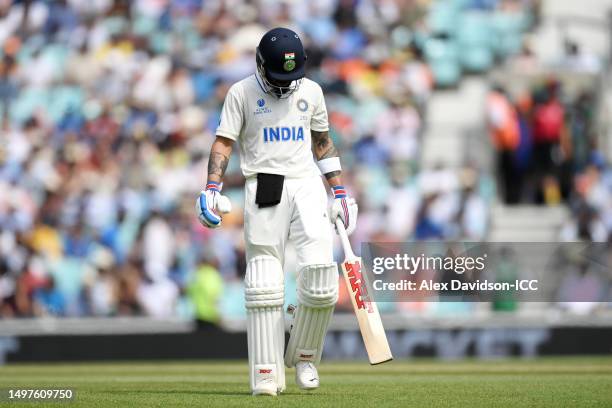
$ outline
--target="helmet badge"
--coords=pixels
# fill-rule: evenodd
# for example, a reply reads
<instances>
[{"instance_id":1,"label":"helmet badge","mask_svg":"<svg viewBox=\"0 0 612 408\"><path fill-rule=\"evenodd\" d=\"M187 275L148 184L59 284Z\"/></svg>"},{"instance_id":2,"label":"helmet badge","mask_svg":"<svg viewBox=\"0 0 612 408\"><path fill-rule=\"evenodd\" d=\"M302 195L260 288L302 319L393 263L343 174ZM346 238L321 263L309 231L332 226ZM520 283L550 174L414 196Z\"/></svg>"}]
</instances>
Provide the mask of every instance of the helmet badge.
<instances>
[{"instance_id":1,"label":"helmet badge","mask_svg":"<svg viewBox=\"0 0 612 408\"><path fill-rule=\"evenodd\" d=\"M291 71L296 68L294 67L296 66L295 59L295 53L291 52L293 53L285 53L284 55L285 61L283 65L283 69L286 71Z\"/></svg>"}]
</instances>

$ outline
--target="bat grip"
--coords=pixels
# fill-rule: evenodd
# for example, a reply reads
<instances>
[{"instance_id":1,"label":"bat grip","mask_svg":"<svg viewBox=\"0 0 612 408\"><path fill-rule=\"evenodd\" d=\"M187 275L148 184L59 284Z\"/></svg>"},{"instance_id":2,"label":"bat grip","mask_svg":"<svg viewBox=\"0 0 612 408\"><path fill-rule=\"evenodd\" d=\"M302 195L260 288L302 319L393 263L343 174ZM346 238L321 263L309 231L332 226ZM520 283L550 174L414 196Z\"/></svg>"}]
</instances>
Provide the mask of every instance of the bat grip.
<instances>
[{"instance_id":1,"label":"bat grip","mask_svg":"<svg viewBox=\"0 0 612 408\"><path fill-rule=\"evenodd\" d=\"M347 235L345 227L339 216L335 221L335 225L341 240L342 245L346 260L347 259L352 259L356 257L352 250L350 242Z\"/></svg>"}]
</instances>

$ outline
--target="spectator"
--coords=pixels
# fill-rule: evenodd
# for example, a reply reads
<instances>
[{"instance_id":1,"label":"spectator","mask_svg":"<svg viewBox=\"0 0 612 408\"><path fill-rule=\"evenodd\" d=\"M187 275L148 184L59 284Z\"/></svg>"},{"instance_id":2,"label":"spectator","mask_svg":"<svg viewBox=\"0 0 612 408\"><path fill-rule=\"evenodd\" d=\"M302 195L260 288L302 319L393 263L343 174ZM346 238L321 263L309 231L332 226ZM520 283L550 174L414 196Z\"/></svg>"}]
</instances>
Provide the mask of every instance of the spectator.
<instances>
[{"instance_id":1,"label":"spectator","mask_svg":"<svg viewBox=\"0 0 612 408\"><path fill-rule=\"evenodd\" d=\"M559 189L557 174L560 158L559 146L565 123L565 110L559 99L560 83L553 79L548 81L546 87L543 91L542 100L536 103L534 110L533 119L534 161L536 168L536 178L539 189L538 201L549 204L546 200L550 195L545 193L551 189Z\"/></svg>"},{"instance_id":2,"label":"spectator","mask_svg":"<svg viewBox=\"0 0 612 408\"><path fill-rule=\"evenodd\" d=\"M217 324L220 319L219 303L220 297L223 291L223 282L217 269L211 264L203 264L196 270L194 280L186 290L195 306L195 313L199 327L206 327L212 324Z\"/></svg>"},{"instance_id":3,"label":"spectator","mask_svg":"<svg viewBox=\"0 0 612 408\"><path fill-rule=\"evenodd\" d=\"M506 91L503 87L496 86L488 97L486 111L490 137L497 153L497 163L498 173L501 178L501 184L505 203L514 204L518 203L520 196L520 185L515 182L516 177L518 173L515 164L514 157L521 140L519 123L516 111L510 100Z\"/></svg>"},{"instance_id":4,"label":"spectator","mask_svg":"<svg viewBox=\"0 0 612 408\"><path fill-rule=\"evenodd\" d=\"M588 263L584 263L575 267L571 266L571 271L566 275L560 285L558 297L562 307L573 313L582 315L587 314L595 309L599 305L599 301L603 300L605 284L598 275L589 269Z\"/></svg>"},{"instance_id":5,"label":"spectator","mask_svg":"<svg viewBox=\"0 0 612 408\"><path fill-rule=\"evenodd\" d=\"M178 287L169 279L165 277L158 277L157 280L152 280L148 277L144 277L142 282L138 287L136 295L137 300L141 308L148 315L157 318L172 318L175 314L175 310L179 293Z\"/></svg>"},{"instance_id":6,"label":"spectator","mask_svg":"<svg viewBox=\"0 0 612 408\"><path fill-rule=\"evenodd\" d=\"M49 276L43 286L35 290L33 297L34 301L34 310L35 314L40 316L49 315L54 315L63 316L66 311L66 302L64 296L56 286L54 278Z\"/></svg>"},{"instance_id":7,"label":"spectator","mask_svg":"<svg viewBox=\"0 0 612 408\"><path fill-rule=\"evenodd\" d=\"M523 93L518 98L516 105L517 116L520 139L514 155L513 165L515 169L515 176L513 181L515 185L517 197L516 198L522 201L526 195L525 191L528 187L527 180L532 167L533 155L532 108L533 105L530 93Z\"/></svg>"},{"instance_id":8,"label":"spectator","mask_svg":"<svg viewBox=\"0 0 612 408\"><path fill-rule=\"evenodd\" d=\"M166 219L156 212L145 226L143 232L143 256L145 260L145 269L148 277L153 280L157 280L165 278L168 274L170 270L174 256L174 239L172 230Z\"/></svg>"}]
</instances>

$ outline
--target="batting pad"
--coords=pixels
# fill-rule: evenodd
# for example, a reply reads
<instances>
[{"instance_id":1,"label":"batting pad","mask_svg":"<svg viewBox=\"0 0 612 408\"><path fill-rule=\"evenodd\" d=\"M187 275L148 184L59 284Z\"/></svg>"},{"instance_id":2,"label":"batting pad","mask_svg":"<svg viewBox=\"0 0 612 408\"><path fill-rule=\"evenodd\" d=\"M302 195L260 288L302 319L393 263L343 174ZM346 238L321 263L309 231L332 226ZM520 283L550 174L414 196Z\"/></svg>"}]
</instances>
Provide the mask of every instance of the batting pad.
<instances>
[{"instance_id":1,"label":"batting pad","mask_svg":"<svg viewBox=\"0 0 612 408\"><path fill-rule=\"evenodd\" d=\"M245 301L247 312L247 334L251 389L255 390L259 378L274 376L279 391L283 391L285 387L285 377L283 363L283 354L285 337L283 309L284 299L284 276L281 264L275 257L262 255L248 261L245 279ZM267 375L263 376L264 372L260 372L264 368ZM276 370L268 370L271 365Z\"/></svg>"},{"instance_id":2,"label":"batting pad","mask_svg":"<svg viewBox=\"0 0 612 408\"><path fill-rule=\"evenodd\" d=\"M298 305L294 314L294 319L285 356L285 363L287 367L292 367L299 361L311 361L316 365L320 363L324 338L333 312L334 306L338 298L338 281L339 277L336 264L313 265L303 268L298 275Z\"/></svg>"}]
</instances>

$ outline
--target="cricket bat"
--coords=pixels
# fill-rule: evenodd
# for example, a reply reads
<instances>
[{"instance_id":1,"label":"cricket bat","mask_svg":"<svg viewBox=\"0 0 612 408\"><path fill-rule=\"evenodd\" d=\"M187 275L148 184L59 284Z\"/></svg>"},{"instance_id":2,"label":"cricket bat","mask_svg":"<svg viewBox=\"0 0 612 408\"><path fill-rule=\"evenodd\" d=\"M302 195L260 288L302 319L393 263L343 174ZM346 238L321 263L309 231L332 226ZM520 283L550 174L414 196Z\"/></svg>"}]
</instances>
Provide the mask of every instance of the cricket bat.
<instances>
[{"instance_id":1,"label":"cricket bat","mask_svg":"<svg viewBox=\"0 0 612 408\"><path fill-rule=\"evenodd\" d=\"M358 322L360 330L368 356L370 364L374 365L386 362L393 359L376 303L371 298L367 291L367 287L362 274L362 263L361 258L357 257L353 252L343 223L341 219L337 217L335 224L341 240L345 258L341 265L341 267L344 278Z\"/></svg>"}]
</instances>

